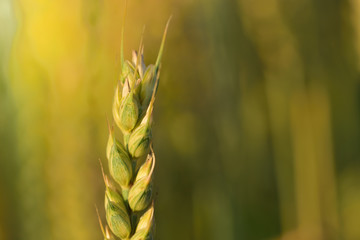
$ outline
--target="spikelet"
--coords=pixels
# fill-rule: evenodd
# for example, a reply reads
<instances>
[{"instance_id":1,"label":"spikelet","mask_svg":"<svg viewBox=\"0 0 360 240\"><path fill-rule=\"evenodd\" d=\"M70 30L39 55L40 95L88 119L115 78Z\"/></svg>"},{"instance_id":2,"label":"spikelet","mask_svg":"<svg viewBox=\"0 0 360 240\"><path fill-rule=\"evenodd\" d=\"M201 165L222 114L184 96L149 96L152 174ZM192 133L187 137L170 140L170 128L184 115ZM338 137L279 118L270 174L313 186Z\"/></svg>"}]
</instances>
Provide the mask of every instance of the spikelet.
<instances>
[{"instance_id":1,"label":"spikelet","mask_svg":"<svg viewBox=\"0 0 360 240\"><path fill-rule=\"evenodd\" d=\"M154 219L154 208L152 203L152 180L155 163L155 155L152 148L152 117L155 98L159 80L161 59L167 31L170 19L168 20L162 40L156 63L148 66L145 65L143 54L144 49L141 38L139 49L132 52L132 61L124 61L123 54L123 40L121 46L121 69L120 78L115 90L112 112L114 121L123 135L123 141L121 142L116 139L113 126L109 126L109 136L106 148L110 177L106 176L102 168L105 185L105 207L107 226L103 227L100 220L101 229L105 240L114 239L113 235L121 239L142 240L148 240L153 239ZM144 156L148 156L144 162Z\"/></svg>"},{"instance_id":2,"label":"spikelet","mask_svg":"<svg viewBox=\"0 0 360 240\"><path fill-rule=\"evenodd\" d=\"M147 157L146 161L143 164L138 171L137 175L136 176L135 182L144 177L148 176L152 170L154 165L155 165L155 155L151 146L150 147L151 150Z\"/></svg>"},{"instance_id":3,"label":"spikelet","mask_svg":"<svg viewBox=\"0 0 360 240\"><path fill-rule=\"evenodd\" d=\"M131 188L129 193L128 200L130 208L134 211L141 211L147 208L149 205L151 201L152 195L152 183L151 185L152 176L155 165L154 156L153 158L154 154L155 153L151 152L151 156L148 159L140 168L138 173L134 184ZM151 167L150 169L148 168Z\"/></svg>"},{"instance_id":4,"label":"spikelet","mask_svg":"<svg viewBox=\"0 0 360 240\"><path fill-rule=\"evenodd\" d=\"M134 212L137 211L141 211L147 208L149 205L151 201L152 193L152 186L148 180L146 179L140 179L139 181L134 184L129 193L129 204L131 208Z\"/></svg>"},{"instance_id":5,"label":"spikelet","mask_svg":"<svg viewBox=\"0 0 360 240\"><path fill-rule=\"evenodd\" d=\"M148 240L153 239L154 219L154 209L153 204L141 217L136 228L136 232L135 233L132 237L131 240L135 240L148 239Z\"/></svg>"},{"instance_id":6,"label":"spikelet","mask_svg":"<svg viewBox=\"0 0 360 240\"><path fill-rule=\"evenodd\" d=\"M136 86L131 87L129 78L125 79L125 83L123 88L122 97L119 108L115 110L117 117L115 120L119 128L123 130L125 132L130 132L135 126L137 122L139 114L139 102L138 97L135 91Z\"/></svg>"}]
</instances>

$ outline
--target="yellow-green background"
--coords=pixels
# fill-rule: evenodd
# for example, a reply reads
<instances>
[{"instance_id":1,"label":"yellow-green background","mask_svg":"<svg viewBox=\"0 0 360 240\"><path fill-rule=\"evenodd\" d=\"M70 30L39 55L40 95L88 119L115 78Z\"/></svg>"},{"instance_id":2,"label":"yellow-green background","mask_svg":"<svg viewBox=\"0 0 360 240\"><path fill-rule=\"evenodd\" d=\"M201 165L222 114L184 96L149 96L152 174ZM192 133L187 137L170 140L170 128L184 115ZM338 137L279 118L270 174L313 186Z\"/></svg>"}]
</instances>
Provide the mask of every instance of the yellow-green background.
<instances>
[{"instance_id":1,"label":"yellow-green background","mask_svg":"<svg viewBox=\"0 0 360 240\"><path fill-rule=\"evenodd\" d=\"M248 240L275 239L298 240L360 240L360 1L353 0L129 0L127 12L125 38L125 56L129 59L131 50L137 48L144 24L145 62L150 63L155 60L164 27L169 15L173 16L164 53L160 85L155 109L153 134L157 163L155 174L156 239L187 240ZM102 238L94 206L98 206L102 217L104 187L98 162L99 157L105 162L105 148L108 134L106 117L111 115L112 97L120 69L120 36L124 0L0 0L0 240L93 240Z\"/></svg>"}]
</instances>

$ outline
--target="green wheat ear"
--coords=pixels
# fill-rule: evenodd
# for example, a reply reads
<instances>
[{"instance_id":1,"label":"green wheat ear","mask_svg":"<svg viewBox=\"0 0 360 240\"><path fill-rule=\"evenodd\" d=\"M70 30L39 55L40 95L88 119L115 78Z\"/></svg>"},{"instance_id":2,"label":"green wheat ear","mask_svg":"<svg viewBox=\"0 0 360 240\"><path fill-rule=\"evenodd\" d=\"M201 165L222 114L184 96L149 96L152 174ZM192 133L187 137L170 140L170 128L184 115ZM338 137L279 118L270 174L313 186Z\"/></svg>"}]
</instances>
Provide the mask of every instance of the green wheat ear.
<instances>
[{"instance_id":1,"label":"green wheat ear","mask_svg":"<svg viewBox=\"0 0 360 240\"><path fill-rule=\"evenodd\" d=\"M124 136L122 143L116 139L113 126L109 126L109 136L106 151L109 167L110 178L103 173L104 181L106 186L105 195L105 208L107 224L104 228L100 220L101 231L105 240L115 239L132 240L148 240L153 239L154 221L154 207L152 197L152 178L155 165L155 156L152 146L152 119L155 97L159 81L161 60L168 28L171 16L166 25L162 40L156 61L154 65L145 66L143 55L144 47L141 40L138 52L133 51L132 61L124 60L123 48L124 26L123 22L121 37L121 70L120 79L116 87L112 111L114 121Z\"/></svg>"}]
</instances>

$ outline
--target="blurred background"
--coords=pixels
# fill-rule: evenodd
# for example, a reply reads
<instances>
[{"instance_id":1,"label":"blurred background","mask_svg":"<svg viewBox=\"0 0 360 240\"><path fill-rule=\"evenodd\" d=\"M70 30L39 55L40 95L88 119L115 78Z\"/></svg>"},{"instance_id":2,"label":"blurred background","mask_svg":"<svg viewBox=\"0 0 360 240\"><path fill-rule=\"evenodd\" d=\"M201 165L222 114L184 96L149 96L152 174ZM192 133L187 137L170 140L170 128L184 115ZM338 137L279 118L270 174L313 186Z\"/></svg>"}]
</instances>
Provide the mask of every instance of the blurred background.
<instances>
[{"instance_id":1,"label":"blurred background","mask_svg":"<svg viewBox=\"0 0 360 240\"><path fill-rule=\"evenodd\" d=\"M360 0L348 0L132 0L128 4L125 37L125 57L130 59L131 49L137 49L144 24L145 63L155 62L165 24L169 16L173 15L164 52L160 85L155 109L154 144L157 160L155 174L157 239L186 240L263 240L360 240ZM0 240L91 240L102 239L94 206L99 206L100 214L104 217L103 202L104 186L98 161L100 157L106 165L105 148L108 135L106 115L110 116L114 89L120 70L120 38L124 0L0 0Z\"/></svg>"}]
</instances>

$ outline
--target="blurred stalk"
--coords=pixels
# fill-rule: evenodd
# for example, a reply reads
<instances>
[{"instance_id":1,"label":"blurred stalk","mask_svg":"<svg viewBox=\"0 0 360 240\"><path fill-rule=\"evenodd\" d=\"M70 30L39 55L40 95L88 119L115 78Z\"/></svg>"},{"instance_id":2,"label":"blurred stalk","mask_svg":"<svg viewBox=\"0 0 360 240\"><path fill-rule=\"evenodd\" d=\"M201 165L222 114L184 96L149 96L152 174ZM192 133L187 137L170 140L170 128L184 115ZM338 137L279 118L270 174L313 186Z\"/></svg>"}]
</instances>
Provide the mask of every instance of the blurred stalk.
<instances>
[{"instance_id":1,"label":"blurred stalk","mask_svg":"<svg viewBox=\"0 0 360 240\"><path fill-rule=\"evenodd\" d=\"M324 239L321 224L319 180L318 169L320 167L316 157L314 137L312 129L310 107L306 93L300 92L293 95L291 110L292 132L294 148L295 187L297 204L298 236L299 239L318 240Z\"/></svg>"},{"instance_id":2,"label":"blurred stalk","mask_svg":"<svg viewBox=\"0 0 360 240\"><path fill-rule=\"evenodd\" d=\"M196 239L240 239L253 234L253 231L246 229L246 219L250 218L244 206L250 203L246 193L245 181L240 181L247 178L241 175L245 160L239 150L242 135L238 112L239 106L239 73L238 69L240 59L237 53L241 32L238 15L236 9L236 3L232 1L210 0L212 1L203 1L202 8L205 19L206 40L209 45L209 49L204 49L204 56L208 55L209 75L207 84L212 86L211 90L209 119L212 119L208 131L214 131L214 136L212 144L218 147L205 150L209 156L203 164L208 166L211 159L214 168L212 178L199 183L194 190L194 219L196 231ZM200 196L205 196L209 200L205 205L201 203ZM230 188L232 183L238 184L236 189ZM234 208L235 203L241 203L242 207ZM238 160L235 166L234 168L234 159ZM208 139L206 144L211 144ZM212 191L206 185L211 186ZM249 181L254 178L250 177Z\"/></svg>"},{"instance_id":3,"label":"blurred stalk","mask_svg":"<svg viewBox=\"0 0 360 240\"><path fill-rule=\"evenodd\" d=\"M350 7L347 1L331 1L302 1L295 5L283 0L284 8L299 40L299 47L302 51L303 60L309 80L321 86L315 87L313 83L310 93L314 99L314 89L318 89L318 102L324 102L331 102L332 112L326 113L324 109L329 109L329 103L318 110L322 115L316 114L314 110L312 118L325 121L313 130L315 135L319 145L317 151L327 156L322 158L327 159L329 168L319 181L329 182L328 190L334 194L325 194L320 190L322 196L328 200L322 199L322 214L326 240L331 236L337 239L341 234L338 220L337 191L337 175L331 166L335 164L335 152L337 161L337 170L340 174L344 167L354 167L355 163L353 156L359 156L358 141L359 137L358 116L358 65L358 52L354 51L358 44L353 42L354 32L352 27L358 28L357 16L358 8L356 1L350 1ZM326 136L333 131L334 138ZM332 150L332 140L334 141L335 151ZM333 174L333 181L323 179L330 178ZM326 4L327 12L322 8ZM318 156L320 161L322 156Z\"/></svg>"},{"instance_id":4,"label":"blurred stalk","mask_svg":"<svg viewBox=\"0 0 360 240\"><path fill-rule=\"evenodd\" d=\"M45 80L45 75L41 68L32 56L28 35L26 34L27 28L25 15L20 6L21 2L16 2L15 6L17 21L17 30L13 44L11 70L10 90L14 102L16 115L14 132L16 140L15 150L16 154L16 172L15 177L11 180L15 182L17 196L15 204L17 206L14 210L17 217L17 233L20 239L38 240L44 239L48 239L49 233L48 229L49 225L46 210L46 183L44 175L44 165L47 154L46 146L47 138L45 131L47 115L46 111L47 107L47 92L48 86Z\"/></svg>"},{"instance_id":5,"label":"blurred stalk","mask_svg":"<svg viewBox=\"0 0 360 240\"><path fill-rule=\"evenodd\" d=\"M331 106L335 114L332 115L334 138L336 149L335 153L337 161L338 172L340 172L349 167L358 166L360 151L358 144L360 141L360 129L359 92L359 69L358 65L359 54L356 50L360 42L356 40L358 23L353 14L358 12L357 8L358 4L351 0L347 1L312 1L316 11L315 14L317 36L320 43L316 46L322 59L323 71L323 79L319 79L325 81L331 98ZM324 11L324 5L326 5L326 11ZM325 39L331 39L326 42Z\"/></svg>"},{"instance_id":6,"label":"blurred stalk","mask_svg":"<svg viewBox=\"0 0 360 240\"><path fill-rule=\"evenodd\" d=\"M254 44L263 66L266 93L270 123L270 130L272 138L273 155L276 171L281 221L281 226L283 231L288 231L296 226L296 214L294 210L293 173L293 166L291 160L291 151L289 127L289 100L293 89L302 85L303 79L303 69L298 54L294 39L282 17L278 0L258 0L252 1L242 0L238 0L239 7L246 32Z\"/></svg>"},{"instance_id":7,"label":"blurred stalk","mask_svg":"<svg viewBox=\"0 0 360 240\"><path fill-rule=\"evenodd\" d=\"M9 86L9 62L12 39L15 31L15 18L13 12L11 0L0 1L0 22L5 24L2 25L2 30L0 38L0 121L0 194L0 239L14 239L19 238L17 231L17 222L16 215L13 211L13 207L17 197L15 193L16 185L14 179L16 175L15 167L15 153L14 144L15 140L14 127L14 107L10 95Z\"/></svg>"},{"instance_id":8,"label":"blurred stalk","mask_svg":"<svg viewBox=\"0 0 360 240\"><path fill-rule=\"evenodd\" d=\"M319 167L318 171L319 177L320 208L322 219L322 225L324 229L324 239L340 239L339 217L338 214L337 185L335 169L335 163L333 145L333 138L331 128L331 121L330 100L326 89L319 84L313 83L310 88L309 95L311 102L311 118L314 135L316 154Z\"/></svg>"},{"instance_id":9,"label":"blurred stalk","mask_svg":"<svg viewBox=\"0 0 360 240\"><path fill-rule=\"evenodd\" d=\"M360 230L358 220L360 213L360 202L359 153L359 108L358 93L360 62L360 2L355 0L348 0L345 10L348 14L346 15L351 26L349 40L352 44L347 44L351 51L349 55L353 57L352 59L356 69L354 80L355 80L354 84L350 87L345 96L341 96L341 103L346 104L341 107L341 113L337 113L341 119L342 126L340 123L338 129L341 129L341 135L346 136L346 140L340 141L347 143L342 146L343 150L341 155L342 159L339 169L339 183L340 187L339 191L340 200L341 222L342 232L344 239L360 239Z\"/></svg>"},{"instance_id":10,"label":"blurred stalk","mask_svg":"<svg viewBox=\"0 0 360 240\"><path fill-rule=\"evenodd\" d=\"M296 42L279 9L280 1L273 0L264 2L260 1L240 1L240 7L243 12L246 26L257 48L264 65L264 74L266 81L267 94L269 105L270 122L272 131L275 163L277 167L278 186L280 201L283 231L288 232L298 225L298 238L303 239L335 239L334 235L338 234L338 222L336 202L336 187L332 153L329 113L327 97L316 88L309 98L305 87L304 69L298 51ZM288 161L291 157L291 146L294 150L294 166ZM293 176L295 176L295 194L293 191ZM290 135L293 139L293 146L290 145ZM297 211L293 212L294 206Z\"/></svg>"},{"instance_id":11,"label":"blurred stalk","mask_svg":"<svg viewBox=\"0 0 360 240\"><path fill-rule=\"evenodd\" d=\"M360 239L360 230L359 226L360 206L360 174L359 176L360 166L356 166L354 167L348 168L340 174L339 178L340 192L341 219L341 223L343 235L343 239L347 240Z\"/></svg>"},{"instance_id":12,"label":"blurred stalk","mask_svg":"<svg viewBox=\"0 0 360 240\"><path fill-rule=\"evenodd\" d=\"M89 215L93 206L91 199L93 190L89 185L89 173L88 162L97 158L92 156L88 122L92 122L88 117L89 110L87 80L87 70L88 38L82 14L83 0L71 1L51 2L21 0L17 2L17 13L19 28L14 45L13 60L13 81L12 88L18 112L19 156L20 165L19 190L21 194L20 203L30 217L21 219L22 228L21 233L27 239L95 239L96 233L96 220L95 215Z\"/></svg>"},{"instance_id":13,"label":"blurred stalk","mask_svg":"<svg viewBox=\"0 0 360 240\"><path fill-rule=\"evenodd\" d=\"M309 92L302 91L295 94L291 102L291 115L294 149L295 173L297 204L297 208L299 231L298 235L300 239L340 239L339 226L337 196L334 160L332 146L332 139L330 119L330 109L328 97L325 89L320 85L311 84Z\"/></svg>"},{"instance_id":14,"label":"blurred stalk","mask_svg":"<svg viewBox=\"0 0 360 240\"><path fill-rule=\"evenodd\" d=\"M360 1L356 0L349 0L350 9L350 14L354 31L354 43L357 55L356 57L357 63L356 61L357 69L360 70Z\"/></svg>"}]
</instances>

